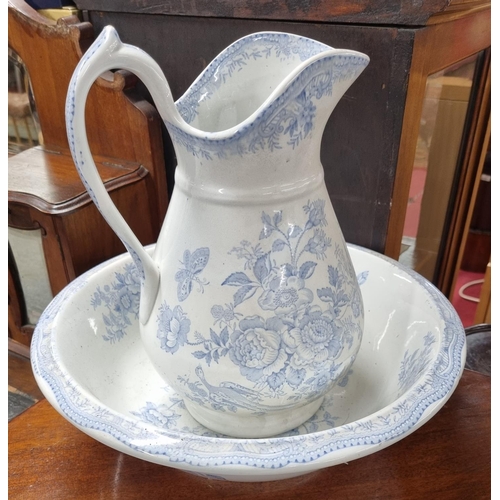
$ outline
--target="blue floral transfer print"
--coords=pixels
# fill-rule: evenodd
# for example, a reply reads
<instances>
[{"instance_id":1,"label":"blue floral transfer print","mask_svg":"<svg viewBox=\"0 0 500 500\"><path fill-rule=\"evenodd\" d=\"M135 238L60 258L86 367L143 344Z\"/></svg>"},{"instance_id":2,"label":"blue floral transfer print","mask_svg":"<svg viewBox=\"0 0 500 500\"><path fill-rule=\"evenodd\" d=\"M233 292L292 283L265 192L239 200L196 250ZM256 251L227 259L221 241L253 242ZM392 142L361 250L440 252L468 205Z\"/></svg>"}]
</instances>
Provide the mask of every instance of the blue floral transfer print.
<instances>
[{"instance_id":1,"label":"blue floral transfer print","mask_svg":"<svg viewBox=\"0 0 500 500\"><path fill-rule=\"evenodd\" d=\"M163 404L156 404L148 401L145 406L144 406L137 411L132 411L131 413L136 416L141 418L145 422L150 423L158 427L166 429L175 429L177 422L181 417L181 414L177 412L175 407L178 406L182 407L183 403L178 397L174 402L169 405Z\"/></svg>"},{"instance_id":2,"label":"blue floral transfer print","mask_svg":"<svg viewBox=\"0 0 500 500\"><path fill-rule=\"evenodd\" d=\"M298 369L312 365L317 365L330 358L336 358L341 350L342 346L341 341L342 335L342 331L335 323L334 316L317 308L316 310L311 309L301 318L296 326L285 333L284 338L287 345L293 353L290 359L290 364L293 368Z\"/></svg>"},{"instance_id":3,"label":"blue floral transfer print","mask_svg":"<svg viewBox=\"0 0 500 500\"><path fill-rule=\"evenodd\" d=\"M228 139L203 138L188 134L172 123L165 123L173 140L194 156L207 160L218 158L227 158L233 155L242 156L264 150L272 152L291 147L293 150L314 130L318 102L326 96L331 96L334 88L340 82L355 79L367 64L366 58L353 54L337 54L326 56L313 62L298 75L293 82L288 85L282 94L261 111L254 119L251 127L244 127ZM226 83L253 60L271 58L271 64L279 60L293 59L304 61L312 56L331 49L325 45L302 38L292 37L285 34L268 34L264 36L247 37L219 55L200 76L200 78L176 103L178 110L187 123L193 124L195 119L200 113L200 103L213 98Z\"/></svg>"},{"instance_id":4,"label":"blue floral transfer print","mask_svg":"<svg viewBox=\"0 0 500 500\"><path fill-rule=\"evenodd\" d=\"M179 382L185 385L192 400L203 404L202 392L209 400L212 407L223 411L244 408L257 412L266 410L260 399L284 397L286 387L295 389L293 400L307 399L313 388L315 399L330 389L332 380L340 376L353 359L338 361L345 349L352 349L354 338L361 339L363 306L358 281L367 280L367 275L355 277L346 250L339 245L333 245L323 229L328 224L325 212L325 200L318 199L308 202L303 208L304 218L301 224L284 224L282 211L261 214L262 227L258 242L253 244L245 240L228 252L243 262L241 268L229 274L220 285L234 289L232 302L228 304L215 304L210 308L214 323L207 335L191 329L191 322L179 304L174 307L164 302L159 311L157 336L164 350L172 354L185 345L192 349L191 354L201 363L195 371L198 381L180 377ZM220 362L221 358L229 358L239 371L258 391L250 398L250 389L225 382L216 387L205 377L202 366ZM332 252L331 262L337 264L327 266L325 287L313 289L309 283L316 270L318 261L326 258L328 252ZM262 313L246 316L239 311L240 304L252 299ZM185 258L186 269L190 260Z\"/></svg>"},{"instance_id":5,"label":"blue floral transfer print","mask_svg":"<svg viewBox=\"0 0 500 500\"><path fill-rule=\"evenodd\" d=\"M173 393L169 387L164 387L165 392L161 403L147 401L137 410L131 412L131 414L139 418L140 421L153 425L162 430L173 430L201 436L212 437L225 438L226 436L210 430L196 422L188 412L183 400L175 393ZM321 406L315 414L307 421L296 428L279 436L290 436L304 434L308 434L332 428L338 425L340 417L332 415L330 408L334 407L332 403L333 399L331 395L327 395ZM249 397L249 402L253 399ZM258 399L257 395L254 399Z\"/></svg>"},{"instance_id":6,"label":"blue floral transfer print","mask_svg":"<svg viewBox=\"0 0 500 500\"><path fill-rule=\"evenodd\" d=\"M269 283L268 289L259 297L259 303L263 310L274 310L277 315L290 313L295 309L303 305L311 303L314 297L313 292L305 287L305 280L295 276L291 276L286 278L274 277Z\"/></svg>"},{"instance_id":7,"label":"blue floral transfer print","mask_svg":"<svg viewBox=\"0 0 500 500\"><path fill-rule=\"evenodd\" d=\"M191 86L189 91L176 102L180 113L187 123L191 123L199 113L200 102L207 99L211 99L220 87L225 84L244 67L253 60L274 58L281 61L295 58L301 61L305 61L309 58L330 48L322 43L302 37L291 36L285 33L270 33L250 35L232 44L229 49L221 53L209 65L196 82Z\"/></svg>"},{"instance_id":8,"label":"blue floral transfer print","mask_svg":"<svg viewBox=\"0 0 500 500\"><path fill-rule=\"evenodd\" d=\"M181 306L176 306L172 309L164 303L160 308L159 313L157 318L158 328L157 336L161 343L161 348L168 352L174 353L187 342L187 335L189 331L191 323L190 321L183 312Z\"/></svg>"},{"instance_id":9,"label":"blue floral transfer print","mask_svg":"<svg viewBox=\"0 0 500 500\"><path fill-rule=\"evenodd\" d=\"M240 367L240 371L249 380L257 382L263 378L271 379L273 375L280 373L286 365L287 358L286 347L282 341L282 337L286 330L286 327L279 318L273 317L266 321L257 315L243 319L239 323L239 328L234 331L231 336L231 346L228 352L231 360Z\"/></svg>"},{"instance_id":10,"label":"blue floral transfer print","mask_svg":"<svg viewBox=\"0 0 500 500\"><path fill-rule=\"evenodd\" d=\"M103 335L104 340L113 343L122 339L127 334L127 329L132 323L132 319L138 319L141 287L141 281L140 274L135 264L129 263L124 268L124 273L115 273L115 279L111 285L106 285L102 288L98 286L91 300L91 304L95 310L102 305L106 307L108 313L103 313L102 317L106 326L106 335Z\"/></svg>"},{"instance_id":11,"label":"blue floral transfer print","mask_svg":"<svg viewBox=\"0 0 500 500\"><path fill-rule=\"evenodd\" d=\"M432 332L428 332L423 339L423 345L422 349L416 349L411 355L408 350L405 353L400 365L400 371L398 377L399 395L400 395L407 391L415 383L431 362L433 346L437 341L436 337Z\"/></svg>"}]
</instances>

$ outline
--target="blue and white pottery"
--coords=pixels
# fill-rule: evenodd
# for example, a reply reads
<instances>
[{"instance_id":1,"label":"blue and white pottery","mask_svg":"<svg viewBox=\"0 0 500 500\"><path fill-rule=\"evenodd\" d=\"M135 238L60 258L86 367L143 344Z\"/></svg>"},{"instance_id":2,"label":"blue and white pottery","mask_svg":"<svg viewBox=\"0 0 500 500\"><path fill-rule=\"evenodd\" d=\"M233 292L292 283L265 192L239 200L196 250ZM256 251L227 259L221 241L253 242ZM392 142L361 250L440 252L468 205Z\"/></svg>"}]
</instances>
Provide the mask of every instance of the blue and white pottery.
<instances>
[{"instance_id":1,"label":"blue and white pottery","mask_svg":"<svg viewBox=\"0 0 500 500\"><path fill-rule=\"evenodd\" d=\"M95 204L123 242L135 263L114 284L94 290L94 307L107 307L105 341L111 345L124 343L132 321L138 317L143 346L155 368L195 420L213 431L237 437L267 437L295 428L315 414L329 389L347 377L362 342L364 312L362 297L347 248L326 189L320 155L322 133L333 108L369 62L368 56L354 51L334 49L316 41L286 33L266 32L253 34L236 41L215 58L180 99L175 103L160 67L140 49L121 43L115 30L108 25L83 57L71 79L66 106L67 131L74 161ZM86 96L96 77L113 68L133 71L147 86L174 142L178 164L175 174L175 187L159 239L151 257L142 247L113 205L98 175L87 142L84 117Z\"/></svg>"},{"instance_id":2,"label":"blue and white pottery","mask_svg":"<svg viewBox=\"0 0 500 500\"><path fill-rule=\"evenodd\" d=\"M69 422L97 440L117 450L144 460L209 477L237 481L265 481L289 478L357 459L376 452L408 436L435 415L452 394L461 376L465 362L466 348L464 329L453 307L437 289L416 273L385 257L357 247L348 247L359 281L365 307L366 321L363 342L354 363L338 384L327 393L320 407L312 417L295 428L275 437L251 439L231 438L211 431L194 420L187 410L184 395L162 379L152 365L140 339L138 324L139 274L129 254L121 256L76 279L57 296L45 311L36 328L32 343L31 357L36 380L47 399ZM202 382L194 383L183 377L185 384L193 384L193 391L205 400L213 389Z\"/></svg>"}]
</instances>

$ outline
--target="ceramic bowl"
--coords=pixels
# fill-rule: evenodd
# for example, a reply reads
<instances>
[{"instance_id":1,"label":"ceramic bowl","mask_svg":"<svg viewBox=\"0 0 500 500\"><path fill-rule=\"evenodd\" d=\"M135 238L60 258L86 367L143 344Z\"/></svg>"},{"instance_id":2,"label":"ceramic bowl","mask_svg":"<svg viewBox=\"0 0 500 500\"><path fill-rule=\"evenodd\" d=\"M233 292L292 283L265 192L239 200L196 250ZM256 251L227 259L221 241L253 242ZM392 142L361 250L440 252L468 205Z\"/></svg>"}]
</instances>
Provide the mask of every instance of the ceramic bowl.
<instances>
[{"instance_id":1,"label":"ceramic bowl","mask_svg":"<svg viewBox=\"0 0 500 500\"><path fill-rule=\"evenodd\" d=\"M187 412L182 401L172 388L165 385L150 363L140 341L137 318L129 312L134 308L129 298L138 292L137 284L131 279L132 261L128 255L123 255L96 268L76 279L54 298L39 321L32 343L32 363L36 379L44 395L59 413L79 429L108 446L141 459L205 476L235 481L263 481L289 478L350 461L376 452L406 437L435 415L451 395L459 381L465 362L466 346L463 326L451 304L432 284L397 262L370 251L350 245L349 250L361 287L365 310L365 330L361 348L351 371L326 397L324 403L314 416L301 426L284 434L264 439L237 439L215 434L198 424Z\"/></svg>"}]
</instances>

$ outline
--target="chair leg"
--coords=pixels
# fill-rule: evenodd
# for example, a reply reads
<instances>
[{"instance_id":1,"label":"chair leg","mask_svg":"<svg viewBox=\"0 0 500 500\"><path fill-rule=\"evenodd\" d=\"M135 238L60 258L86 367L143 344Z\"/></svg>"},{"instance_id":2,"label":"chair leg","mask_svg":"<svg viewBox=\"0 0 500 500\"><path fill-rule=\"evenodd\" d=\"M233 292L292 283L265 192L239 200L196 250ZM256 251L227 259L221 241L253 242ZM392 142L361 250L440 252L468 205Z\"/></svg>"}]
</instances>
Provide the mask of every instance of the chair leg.
<instances>
[{"instance_id":1,"label":"chair leg","mask_svg":"<svg viewBox=\"0 0 500 500\"><path fill-rule=\"evenodd\" d=\"M14 256L9 243L8 254L8 327L9 349L25 356L29 356L29 349L34 328L34 325L28 324L25 301L21 283Z\"/></svg>"},{"instance_id":2,"label":"chair leg","mask_svg":"<svg viewBox=\"0 0 500 500\"><path fill-rule=\"evenodd\" d=\"M28 140L30 148L31 147L33 146L33 140L30 127L29 121L26 116L25 118L24 116L24 121L27 132Z\"/></svg>"},{"instance_id":3,"label":"chair leg","mask_svg":"<svg viewBox=\"0 0 500 500\"><path fill-rule=\"evenodd\" d=\"M11 117L16 137L16 140L17 144L21 144L21 139L16 119L12 116Z\"/></svg>"}]
</instances>

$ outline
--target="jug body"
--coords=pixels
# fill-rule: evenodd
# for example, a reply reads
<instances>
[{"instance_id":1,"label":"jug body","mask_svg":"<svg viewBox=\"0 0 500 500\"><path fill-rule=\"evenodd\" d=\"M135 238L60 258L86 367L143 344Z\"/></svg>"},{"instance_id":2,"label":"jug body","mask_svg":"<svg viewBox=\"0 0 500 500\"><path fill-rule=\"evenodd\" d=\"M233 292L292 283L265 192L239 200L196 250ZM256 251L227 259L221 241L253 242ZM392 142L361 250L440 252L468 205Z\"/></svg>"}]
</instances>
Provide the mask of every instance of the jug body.
<instances>
[{"instance_id":1,"label":"jug body","mask_svg":"<svg viewBox=\"0 0 500 500\"><path fill-rule=\"evenodd\" d=\"M188 196L175 187L166 222L155 252L163 282L151 318L142 330L142 339L151 360L164 379L169 381L183 397L187 408L197 421L217 432L242 437L269 436L298 426L315 413L327 391L345 377L355 358L361 343L363 327L363 306L360 291L350 259L324 184L320 184L298 196L251 203L228 205Z\"/></svg>"},{"instance_id":2,"label":"jug body","mask_svg":"<svg viewBox=\"0 0 500 500\"><path fill-rule=\"evenodd\" d=\"M362 340L364 314L360 288L325 185L319 153L323 129L336 103L366 65L368 57L351 51L337 51L317 42L287 34L263 33L243 38L221 53L176 103L158 105L174 143L178 160L174 189L162 230L152 257L142 255L140 247L123 228L121 237L135 260L143 283L141 302L141 337L151 362L166 381L181 395L189 412L198 422L219 433L246 438L271 436L297 427L314 414L328 391L337 383L342 383L354 361ZM75 161L84 179L89 179L85 166L79 165L78 147L73 147ZM105 210L96 195L96 203L113 226L116 217ZM68 120L69 138L81 143ZM116 59L126 70L129 53ZM165 82L152 91L154 97L169 86Z\"/></svg>"}]
</instances>

